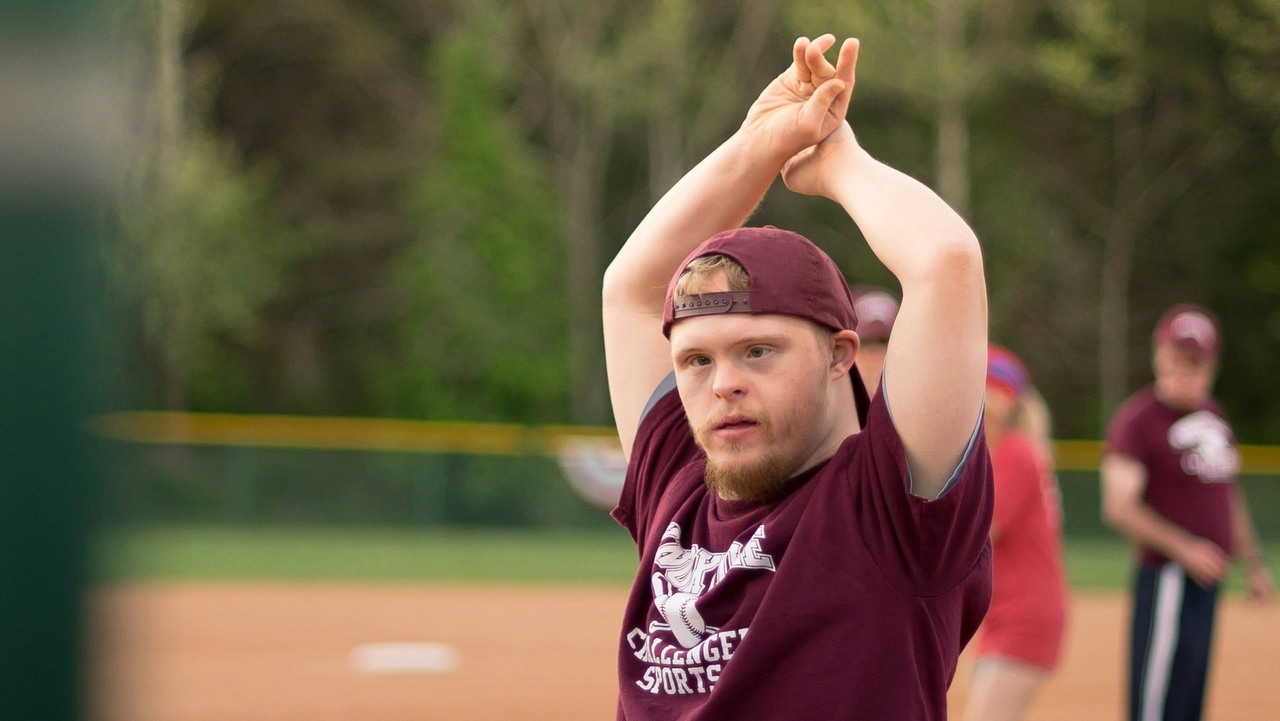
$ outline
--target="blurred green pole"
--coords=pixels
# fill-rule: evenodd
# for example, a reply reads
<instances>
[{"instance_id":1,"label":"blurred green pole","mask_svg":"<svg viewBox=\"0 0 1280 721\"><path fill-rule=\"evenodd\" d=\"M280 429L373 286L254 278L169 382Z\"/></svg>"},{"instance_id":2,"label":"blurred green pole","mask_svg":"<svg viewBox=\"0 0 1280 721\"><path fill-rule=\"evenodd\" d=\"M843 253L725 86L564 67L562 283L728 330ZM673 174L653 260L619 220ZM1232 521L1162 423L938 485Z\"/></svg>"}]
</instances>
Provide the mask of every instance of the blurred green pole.
<instances>
[{"instance_id":1,"label":"blurred green pole","mask_svg":"<svg viewBox=\"0 0 1280 721\"><path fill-rule=\"evenodd\" d=\"M102 144L88 128L104 121L104 107L89 100L104 94L92 79L106 76L89 55L94 47L104 47L91 2L66 0L0 1L0 236L0 462L0 720L67 721L84 716L84 604L85 514L93 487L82 423L91 402L92 351L89 336L98 188L102 187Z\"/></svg>"}]
</instances>

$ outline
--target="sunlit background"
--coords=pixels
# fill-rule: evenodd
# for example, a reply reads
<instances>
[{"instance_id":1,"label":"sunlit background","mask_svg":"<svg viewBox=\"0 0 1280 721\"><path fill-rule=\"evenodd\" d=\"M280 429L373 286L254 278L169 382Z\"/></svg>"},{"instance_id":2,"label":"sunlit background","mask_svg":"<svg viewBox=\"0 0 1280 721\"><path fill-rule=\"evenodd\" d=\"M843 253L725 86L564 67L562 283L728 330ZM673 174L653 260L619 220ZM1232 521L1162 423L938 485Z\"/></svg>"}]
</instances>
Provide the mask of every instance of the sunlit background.
<instances>
[{"instance_id":1,"label":"sunlit background","mask_svg":"<svg viewBox=\"0 0 1280 721\"><path fill-rule=\"evenodd\" d=\"M1245 447L1245 487L1261 536L1280 553L1280 345L1280 5L1272 0L235 0L12 3L0 16L0 227L5 243L5 457L15 471L0 479L0 540L8 548L0 606L48 623L13 632L10 689L61 688L61 701L25 717L119 720L604 718L615 712L617 624L636 563L634 546L606 512L617 471L599 325L602 270L655 200L736 128L753 97L788 64L793 38L831 32L863 41L850 122L871 153L935 187L976 229L987 259L992 338L1022 356L1054 415L1065 525L1076 606L1065 668L1034 707L1032 719L1120 719L1128 549L1099 519L1096 439L1118 402L1150 380L1149 337L1158 316L1175 301L1199 301L1223 317L1226 341L1217 393ZM1262 673L1276 664L1277 619L1233 600L1225 612L1212 679L1209 719L1272 719L1280 694ZM779 182L750 222L792 228L824 247L852 283L898 287L836 204L788 193ZM84 617L70 599L81 583Z\"/></svg>"}]
</instances>

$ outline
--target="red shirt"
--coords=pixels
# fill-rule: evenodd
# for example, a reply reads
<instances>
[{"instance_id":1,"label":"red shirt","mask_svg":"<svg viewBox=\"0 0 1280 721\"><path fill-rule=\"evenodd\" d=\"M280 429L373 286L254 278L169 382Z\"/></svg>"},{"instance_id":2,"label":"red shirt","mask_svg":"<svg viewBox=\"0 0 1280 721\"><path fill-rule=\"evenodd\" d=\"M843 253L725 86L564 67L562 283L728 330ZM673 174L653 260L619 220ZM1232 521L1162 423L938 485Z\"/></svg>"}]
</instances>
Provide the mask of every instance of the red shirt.
<instances>
[{"instance_id":1,"label":"red shirt","mask_svg":"<svg viewBox=\"0 0 1280 721\"><path fill-rule=\"evenodd\" d=\"M993 561L994 583L991 605L983 628L997 634L1007 627L1026 647L1019 656L1037 654L1028 660L1050 667L1056 662L1058 643L1066 613L1066 586L1062 555L1060 498L1055 478L1047 462L1023 433L1013 430L1003 436L991 452L995 493L993 528ZM1025 640L1043 636L1045 643L1032 649ZM1002 639L986 639L996 646L1002 643Z\"/></svg>"},{"instance_id":2,"label":"red shirt","mask_svg":"<svg viewBox=\"0 0 1280 721\"><path fill-rule=\"evenodd\" d=\"M959 654L982 620L990 598L990 547L987 540L992 509L990 465L980 429L952 487L935 501L910 495L904 452L881 393L872 403L866 430L847 438L831 459L791 480L782 499L759 507L723 501L703 483L705 457L695 443L677 393L672 391L659 399L640 425L616 519L630 531L640 550L640 569L625 612L619 649L619 719L946 719L946 694Z\"/></svg>"},{"instance_id":3,"label":"red shirt","mask_svg":"<svg viewBox=\"0 0 1280 721\"><path fill-rule=\"evenodd\" d=\"M1240 463L1235 437L1219 405L1212 398L1193 411L1173 410L1159 402L1152 388L1148 387L1136 393L1122 405L1113 418L1107 434L1107 450L1132 457L1145 465L1148 477L1142 499L1162 516L1192 533L1216 543L1226 554L1232 553L1231 500ZM1140 548L1142 563L1157 565L1169 560L1153 549Z\"/></svg>"}]
</instances>

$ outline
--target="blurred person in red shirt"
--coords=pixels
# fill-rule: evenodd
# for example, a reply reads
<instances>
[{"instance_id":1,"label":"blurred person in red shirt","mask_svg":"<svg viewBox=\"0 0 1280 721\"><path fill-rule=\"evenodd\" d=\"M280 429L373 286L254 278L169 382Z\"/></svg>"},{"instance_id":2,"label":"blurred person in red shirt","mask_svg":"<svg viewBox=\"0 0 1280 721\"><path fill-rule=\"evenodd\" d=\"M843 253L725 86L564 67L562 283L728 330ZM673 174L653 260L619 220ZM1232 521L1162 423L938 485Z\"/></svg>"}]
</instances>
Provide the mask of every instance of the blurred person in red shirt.
<instances>
[{"instance_id":1,"label":"blurred person in red shirt","mask_svg":"<svg viewBox=\"0 0 1280 721\"><path fill-rule=\"evenodd\" d=\"M991 531L994 581L991 605L976 642L976 663L964 721L1013 721L1022 718L1036 692L1058 664L1067 613L1067 587L1063 564L1060 497L1052 463L1049 412L1020 360L1007 349L992 345L989 352L986 393L985 430L991 454L995 488L995 508Z\"/></svg>"}]
</instances>

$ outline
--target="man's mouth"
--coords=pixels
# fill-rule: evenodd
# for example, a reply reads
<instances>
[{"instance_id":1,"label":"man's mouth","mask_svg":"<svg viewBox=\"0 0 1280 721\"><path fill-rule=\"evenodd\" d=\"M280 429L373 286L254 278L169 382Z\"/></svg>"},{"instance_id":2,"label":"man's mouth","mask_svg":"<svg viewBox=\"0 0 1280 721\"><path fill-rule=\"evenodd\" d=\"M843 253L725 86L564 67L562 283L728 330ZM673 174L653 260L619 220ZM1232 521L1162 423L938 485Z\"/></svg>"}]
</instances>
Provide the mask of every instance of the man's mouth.
<instances>
[{"instance_id":1,"label":"man's mouth","mask_svg":"<svg viewBox=\"0 0 1280 721\"><path fill-rule=\"evenodd\" d=\"M759 426L757 421L749 417L738 415L727 416L713 427L714 431L723 435L739 435L752 430Z\"/></svg>"}]
</instances>

